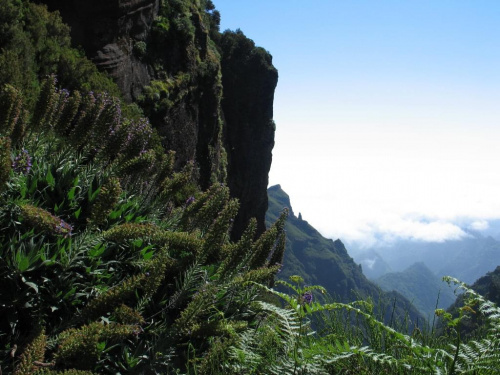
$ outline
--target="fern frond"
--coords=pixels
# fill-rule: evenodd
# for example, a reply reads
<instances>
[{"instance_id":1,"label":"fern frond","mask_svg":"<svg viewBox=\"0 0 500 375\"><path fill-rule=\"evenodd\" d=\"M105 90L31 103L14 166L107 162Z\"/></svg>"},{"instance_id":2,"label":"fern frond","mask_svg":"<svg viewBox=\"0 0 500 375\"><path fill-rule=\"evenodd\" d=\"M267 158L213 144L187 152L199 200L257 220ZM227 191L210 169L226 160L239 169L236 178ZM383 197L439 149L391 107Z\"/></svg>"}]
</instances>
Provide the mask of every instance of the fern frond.
<instances>
[{"instance_id":1,"label":"fern frond","mask_svg":"<svg viewBox=\"0 0 500 375\"><path fill-rule=\"evenodd\" d=\"M197 288L206 283L207 276L207 272L200 265L195 263L191 266L185 270L183 274L175 280L175 293L168 299L167 309L172 309L180 305L183 300L184 300L196 290Z\"/></svg>"},{"instance_id":2,"label":"fern frond","mask_svg":"<svg viewBox=\"0 0 500 375\"><path fill-rule=\"evenodd\" d=\"M295 310L281 308L272 304L266 302L260 301L255 302L259 307L261 311L273 314L278 320L277 328L280 335L288 340L293 340L298 336L300 328L300 320Z\"/></svg>"}]
</instances>

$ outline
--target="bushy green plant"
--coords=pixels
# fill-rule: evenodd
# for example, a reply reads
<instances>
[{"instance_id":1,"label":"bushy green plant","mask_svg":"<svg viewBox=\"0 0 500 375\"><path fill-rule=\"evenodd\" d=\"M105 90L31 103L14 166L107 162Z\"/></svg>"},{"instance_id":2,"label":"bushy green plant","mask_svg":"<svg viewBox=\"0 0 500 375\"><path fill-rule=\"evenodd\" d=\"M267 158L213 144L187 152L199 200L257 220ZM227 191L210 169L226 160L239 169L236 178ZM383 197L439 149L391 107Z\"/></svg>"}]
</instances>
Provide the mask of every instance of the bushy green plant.
<instances>
[{"instance_id":1,"label":"bushy green plant","mask_svg":"<svg viewBox=\"0 0 500 375\"><path fill-rule=\"evenodd\" d=\"M53 373L57 371L91 371L103 373L150 368L160 373L176 368L203 368L216 353L210 342L227 347L235 335L248 327L254 316L251 306L260 296L256 286L249 287L248 281L269 284L279 267L268 262L282 252L283 219L260 239L254 240L252 227L241 243L231 243L229 234L239 204L230 198L228 187L218 183L205 192L199 192L193 180L194 165L190 163L181 171L173 172L173 154L161 150L147 121L129 120L121 117L118 103L104 95L69 93L58 88L53 76L46 80L25 135L11 148L12 125L6 133L5 188L1 195L0 274L2 286L1 301L10 301L0 307L2 366L6 371L18 368L21 373ZM20 353L30 353L30 338L40 327L44 328L48 344L36 344L41 354L10 358L10 348L17 344ZM15 95L4 95L1 108L24 108ZM95 147L95 141L105 133L113 130L118 144L108 142ZM185 345L191 346L198 356L188 360Z\"/></svg>"},{"instance_id":2,"label":"bushy green plant","mask_svg":"<svg viewBox=\"0 0 500 375\"><path fill-rule=\"evenodd\" d=\"M48 11L46 6L29 1L9 0L2 0L0 5L0 21L1 25L0 48L0 87L10 83L25 95L27 104L31 108L38 95L41 79L50 74L57 74L62 85L69 89L105 91L115 95L119 95L119 89L106 74L100 73L94 64L84 56L82 52L72 48L68 26L63 23L59 13Z\"/></svg>"},{"instance_id":3,"label":"bushy green plant","mask_svg":"<svg viewBox=\"0 0 500 375\"><path fill-rule=\"evenodd\" d=\"M14 372L15 375L29 375L33 373L37 368L36 363L43 363L44 361L45 354L47 342L47 338L43 328L25 348L22 354L19 362Z\"/></svg>"},{"instance_id":4,"label":"bushy green plant","mask_svg":"<svg viewBox=\"0 0 500 375\"><path fill-rule=\"evenodd\" d=\"M450 282L457 283L469 298L459 317L455 318L441 310L436 311L438 315L444 315L453 334L434 341L423 338L427 333L417 330L410 336L398 332L374 318L372 307L367 309L357 303L346 304L336 303L318 303L312 292L325 290L316 286L303 286L300 276L292 276L291 283L281 282L293 291L292 295L265 289L270 293L281 297L286 303L285 308L259 301L261 311L266 311L265 319L261 320L257 330L247 329L235 339L224 360L219 372L241 374L268 373L313 374L349 373L368 374L379 373L402 374L421 374L425 373L448 374L492 374L497 372L499 356L497 350L499 344L498 327L499 309L456 279L448 278ZM464 341L456 327L469 313L483 315L490 325L485 336L479 340ZM328 313L326 317L343 310L344 314L335 314L334 319L313 320L313 315ZM365 338L378 336L379 344ZM345 324L353 318L356 322L356 326ZM423 342L433 342L431 347ZM332 326L336 329L324 331Z\"/></svg>"}]
</instances>

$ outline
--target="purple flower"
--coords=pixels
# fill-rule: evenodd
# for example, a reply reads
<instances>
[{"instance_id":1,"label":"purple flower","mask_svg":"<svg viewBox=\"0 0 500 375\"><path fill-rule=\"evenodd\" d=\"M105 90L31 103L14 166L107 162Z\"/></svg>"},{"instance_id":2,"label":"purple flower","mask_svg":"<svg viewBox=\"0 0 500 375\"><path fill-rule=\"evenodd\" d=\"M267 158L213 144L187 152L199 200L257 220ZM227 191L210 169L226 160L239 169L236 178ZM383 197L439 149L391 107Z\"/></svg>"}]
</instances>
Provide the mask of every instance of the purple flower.
<instances>
[{"instance_id":1,"label":"purple flower","mask_svg":"<svg viewBox=\"0 0 500 375\"><path fill-rule=\"evenodd\" d=\"M64 234L65 237L73 235L72 234L73 227L72 226L61 219L60 218L60 223L57 225L55 229L57 234Z\"/></svg>"},{"instance_id":2,"label":"purple flower","mask_svg":"<svg viewBox=\"0 0 500 375\"><path fill-rule=\"evenodd\" d=\"M12 167L16 173L21 173L26 175L31 169L32 165L32 161L30 156L27 150L23 149L20 154L18 154L15 158L13 164L12 162Z\"/></svg>"},{"instance_id":3,"label":"purple flower","mask_svg":"<svg viewBox=\"0 0 500 375\"><path fill-rule=\"evenodd\" d=\"M63 88L60 92L61 98L62 103L66 104L68 102L70 94L68 90L64 89Z\"/></svg>"},{"instance_id":4,"label":"purple flower","mask_svg":"<svg viewBox=\"0 0 500 375\"><path fill-rule=\"evenodd\" d=\"M309 304L312 303L313 297L312 293L310 292L305 292L302 296L302 302L305 303Z\"/></svg>"},{"instance_id":5,"label":"purple flower","mask_svg":"<svg viewBox=\"0 0 500 375\"><path fill-rule=\"evenodd\" d=\"M185 203L187 207L188 206L195 202L195 198L194 196L190 196L186 201Z\"/></svg>"}]
</instances>

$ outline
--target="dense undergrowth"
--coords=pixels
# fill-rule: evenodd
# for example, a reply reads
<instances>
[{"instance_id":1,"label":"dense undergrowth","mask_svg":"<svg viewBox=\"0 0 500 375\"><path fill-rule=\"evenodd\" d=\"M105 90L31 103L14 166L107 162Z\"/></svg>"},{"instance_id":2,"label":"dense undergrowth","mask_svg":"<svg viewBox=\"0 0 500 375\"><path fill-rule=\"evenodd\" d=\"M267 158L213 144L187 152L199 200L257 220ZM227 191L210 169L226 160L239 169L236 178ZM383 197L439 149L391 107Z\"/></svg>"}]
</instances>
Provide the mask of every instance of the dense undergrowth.
<instances>
[{"instance_id":1,"label":"dense undergrowth","mask_svg":"<svg viewBox=\"0 0 500 375\"><path fill-rule=\"evenodd\" d=\"M189 364L204 367L204 354L210 355L214 343L228 345L234 341L238 332L252 326L260 308L255 304L262 293L257 286L248 285L250 281L269 284L279 268L283 252L283 227L285 215L258 239L254 239L255 221L250 223L245 234L237 244L229 242L229 230L239 207L237 201L229 198L228 188L219 183L202 193L196 188L193 165L188 163L181 172L173 172L174 155L163 151L147 120L129 120L121 117L119 101L102 94L69 92L57 88L53 76L45 82L33 114L23 116L21 92L8 85L2 90L1 145L2 186L1 199L1 299L0 312L2 360L4 372L32 373L37 369L75 369L109 373L128 371L165 373ZM190 353L196 353L196 358L187 359Z\"/></svg>"},{"instance_id":2,"label":"dense undergrowth","mask_svg":"<svg viewBox=\"0 0 500 375\"><path fill-rule=\"evenodd\" d=\"M500 362L499 347L500 309L460 284L470 298L457 319L440 310L449 329L437 338L435 332L399 325L401 332L378 321L369 302L347 304L318 302L315 293L325 293L323 287L305 286L299 277L293 277L291 283L279 282L290 289L290 295L270 288L282 262L285 240L284 226L286 211L260 238L255 238L255 221L251 221L240 241L231 243L229 233L239 205L223 184L215 184L205 193L196 188L194 166L188 163L181 172L173 172L174 154L164 151L146 119L130 120L121 115L119 101L105 94L70 92L59 88L53 76L45 81L33 111L26 111L20 91L9 85L1 89L0 133L1 177L0 242L0 347L2 372L20 374L155 373L225 374L446 373L496 373ZM459 324L471 313L485 316L484 329L468 342L460 336Z\"/></svg>"},{"instance_id":3,"label":"dense undergrowth","mask_svg":"<svg viewBox=\"0 0 500 375\"><path fill-rule=\"evenodd\" d=\"M94 64L86 58L82 50L71 47L70 28L62 20L57 12L49 12L46 6L25 0L0 0L0 85L11 84L23 92L25 101L30 105L35 102L40 88L40 77L55 73L63 87L84 90L96 90L105 91L115 96L119 96L119 90L110 78L99 72Z\"/></svg>"}]
</instances>

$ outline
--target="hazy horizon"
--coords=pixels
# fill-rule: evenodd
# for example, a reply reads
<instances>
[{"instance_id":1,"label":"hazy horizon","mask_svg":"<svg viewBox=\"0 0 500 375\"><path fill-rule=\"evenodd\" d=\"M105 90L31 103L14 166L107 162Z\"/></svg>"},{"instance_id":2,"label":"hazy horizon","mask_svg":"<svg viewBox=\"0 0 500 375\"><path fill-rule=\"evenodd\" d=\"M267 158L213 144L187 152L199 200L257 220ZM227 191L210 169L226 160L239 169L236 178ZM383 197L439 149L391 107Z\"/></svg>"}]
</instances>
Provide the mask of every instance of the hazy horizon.
<instances>
[{"instance_id":1,"label":"hazy horizon","mask_svg":"<svg viewBox=\"0 0 500 375\"><path fill-rule=\"evenodd\" d=\"M487 229L488 221L500 218L500 173L496 171L500 153L497 140L500 135L500 50L496 44L500 36L500 3L493 1L470 2L450 0L409 2L320 0L313 2L256 0L252 2L217 0L215 4L222 17L221 30L239 28L258 45L270 51L280 76L275 96L276 143L270 175L270 185L279 184L290 195L294 211L328 237L367 246L397 238L427 241L441 241L461 238L467 235L461 228Z\"/></svg>"}]
</instances>

